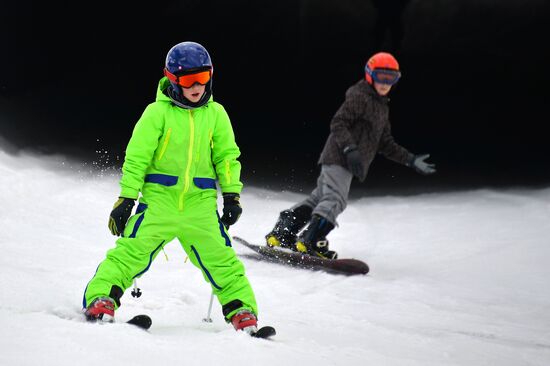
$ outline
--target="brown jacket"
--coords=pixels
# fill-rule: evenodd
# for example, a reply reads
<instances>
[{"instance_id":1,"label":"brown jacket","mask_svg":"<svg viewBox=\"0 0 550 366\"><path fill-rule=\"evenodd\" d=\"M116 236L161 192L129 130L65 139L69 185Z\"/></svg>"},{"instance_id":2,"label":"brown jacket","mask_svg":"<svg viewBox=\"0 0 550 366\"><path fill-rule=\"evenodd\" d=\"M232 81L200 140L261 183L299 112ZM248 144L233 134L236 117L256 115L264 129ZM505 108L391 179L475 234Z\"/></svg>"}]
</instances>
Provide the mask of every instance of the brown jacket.
<instances>
[{"instance_id":1,"label":"brown jacket","mask_svg":"<svg viewBox=\"0 0 550 366\"><path fill-rule=\"evenodd\" d=\"M363 177L357 177L361 180L365 179L370 165L377 153L380 153L389 159L405 165L412 159L413 155L406 149L395 142L391 134L391 128L389 118L388 98L378 95L374 88L364 80L361 80L346 90L346 97L344 102L336 112L331 122L329 135L319 159L318 164L336 164L349 169L343 150L350 145L356 145L363 159Z\"/></svg>"}]
</instances>

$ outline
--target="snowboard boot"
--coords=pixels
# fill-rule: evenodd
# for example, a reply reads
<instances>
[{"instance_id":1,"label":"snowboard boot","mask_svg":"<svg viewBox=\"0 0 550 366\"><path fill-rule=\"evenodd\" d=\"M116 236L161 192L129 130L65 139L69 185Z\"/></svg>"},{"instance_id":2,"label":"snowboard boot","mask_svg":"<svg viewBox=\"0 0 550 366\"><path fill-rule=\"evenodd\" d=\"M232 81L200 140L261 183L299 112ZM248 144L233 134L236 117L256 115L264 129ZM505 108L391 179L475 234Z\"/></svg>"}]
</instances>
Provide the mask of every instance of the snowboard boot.
<instances>
[{"instance_id":1,"label":"snowboard boot","mask_svg":"<svg viewBox=\"0 0 550 366\"><path fill-rule=\"evenodd\" d=\"M296 235L305 225L311 219L312 208L304 205L291 209L285 210L281 212L273 230L265 236L267 245L271 247L279 247L295 249Z\"/></svg>"},{"instance_id":2,"label":"snowboard boot","mask_svg":"<svg viewBox=\"0 0 550 366\"><path fill-rule=\"evenodd\" d=\"M114 322L114 311L115 307L114 302L111 298L105 297L101 297L96 299L86 308L85 312L86 320L91 321Z\"/></svg>"},{"instance_id":3,"label":"snowboard boot","mask_svg":"<svg viewBox=\"0 0 550 366\"><path fill-rule=\"evenodd\" d=\"M231 319L231 322L234 327L236 331L241 330L247 333L252 335L258 331L257 324L257 319L255 315L248 310L244 309L235 314Z\"/></svg>"},{"instance_id":4,"label":"snowboard boot","mask_svg":"<svg viewBox=\"0 0 550 366\"><path fill-rule=\"evenodd\" d=\"M329 250L328 243L326 236L334 227L334 225L326 219L318 215L313 215L308 227L301 233L295 244L297 251L325 259L337 259L337 252Z\"/></svg>"}]
</instances>

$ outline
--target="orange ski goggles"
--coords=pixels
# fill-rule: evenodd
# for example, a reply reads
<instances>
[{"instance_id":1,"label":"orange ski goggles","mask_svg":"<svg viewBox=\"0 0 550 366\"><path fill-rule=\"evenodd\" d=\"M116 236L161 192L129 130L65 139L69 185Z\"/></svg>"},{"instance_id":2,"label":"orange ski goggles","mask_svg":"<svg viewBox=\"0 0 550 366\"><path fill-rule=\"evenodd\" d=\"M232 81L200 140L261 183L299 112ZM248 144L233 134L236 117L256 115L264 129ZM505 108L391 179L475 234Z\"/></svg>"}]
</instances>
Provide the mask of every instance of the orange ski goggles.
<instances>
[{"instance_id":1,"label":"orange ski goggles","mask_svg":"<svg viewBox=\"0 0 550 366\"><path fill-rule=\"evenodd\" d=\"M171 73L165 68L164 71L164 75L171 81L176 83L181 86L185 88L190 88L196 83L203 85L207 84L210 80L212 75L211 70L208 70L190 74L180 75L175 75Z\"/></svg>"}]
</instances>

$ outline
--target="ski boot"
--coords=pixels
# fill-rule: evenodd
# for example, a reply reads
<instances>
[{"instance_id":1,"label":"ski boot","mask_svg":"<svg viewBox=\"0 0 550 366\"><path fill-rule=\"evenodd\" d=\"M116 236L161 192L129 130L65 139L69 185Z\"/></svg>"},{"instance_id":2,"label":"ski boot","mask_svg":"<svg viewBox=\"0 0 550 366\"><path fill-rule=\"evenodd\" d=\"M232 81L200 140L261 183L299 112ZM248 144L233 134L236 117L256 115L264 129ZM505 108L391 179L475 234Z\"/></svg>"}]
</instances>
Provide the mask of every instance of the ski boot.
<instances>
[{"instance_id":1,"label":"ski boot","mask_svg":"<svg viewBox=\"0 0 550 366\"><path fill-rule=\"evenodd\" d=\"M281 212L273 230L265 236L267 245L271 247L278 247L289 248L295 250L296 235L304 226L309 220L311 218L312 208L304 205L291 209L285 210Z\"/></svg>"},{"instance_id":2,"label":"ski boot","mask_svg":"<svg viewBox=\"0 0 550 366\"><path fill-rule=\"evenodd\" d=\"M334 225L326 219L318 215L313 215L308 227L302 232L295 245L297 251L325 259L337 259L337 253L328 249L328 241L325 236L334 228Z\"/></svg>"},{"instance_id":3,"label":"ski boot","mask_svg":"<svg viewBox=\"0 0 550 366\"><path fill-rule=\"evenodd\" d=\"M239 311L231 318L231 322L234 327L236 331L241 330L251 335L252 335L258 332L257 323L257 319L255 315L249 310L244 309Z\"/></svg>"},{"instance_id":4,"label":"ski boot","mask_svg":"<svg viewBox=\"0 0 550 366\"><path fill-rule=\"evenodd\" d=\"M101 297L94 300L86 309L84 314L85 314L87 320L91 321L114 322L114 311L115 307L114 302L111 298L105 297Z\"/></svg>"}]
</instances>

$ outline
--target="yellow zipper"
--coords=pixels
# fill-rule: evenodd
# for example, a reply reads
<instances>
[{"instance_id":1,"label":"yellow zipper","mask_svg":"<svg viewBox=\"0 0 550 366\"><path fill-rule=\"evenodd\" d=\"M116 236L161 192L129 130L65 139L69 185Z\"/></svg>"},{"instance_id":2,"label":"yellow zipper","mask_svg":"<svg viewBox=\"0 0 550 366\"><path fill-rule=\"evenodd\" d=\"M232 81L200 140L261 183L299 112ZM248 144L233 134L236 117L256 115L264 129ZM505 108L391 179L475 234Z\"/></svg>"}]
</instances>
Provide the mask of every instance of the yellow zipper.
<instances>
[{"instance_id":1,"label":"yellow zipper","mask_svg":"<svg viewBox=\"0 0 550 366\"><path fill-rule=\"evenodd\" d=\"M181 192L179 202L179 210L183 210L184 196L189 189L190 185L190 174L191 166L193 158L194 138L194 119L193 114L191 110L189 110L189 115L190 135L189 144L188 157L188 161L186 169L185 176L184 190Z\"/></svg>"},{"instance_id":2,"label":"yellow zipper","mask_svg":"<svg viewBox=\"0 0 550 366\"><path fill-rule=\"evenodd\" d=\"M226 184L230 184L231 182L230 165L230 164L229 160L225 160L225 170L226 180Z\"/></svg>"},{"instance_id":3,"label":"yellow zipper","mask_svg":"<svg viewBox=\"0 0 550 366\"><path fill-rule=\"evenodd\" d=\"M166 137L163 144L161 151L157 159L157 161L160 161L162 158L166 150L168 143L169 142L172 130L172 128L169 128L167 131Z\"/></svg>"}]
</instances>

